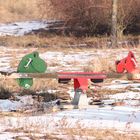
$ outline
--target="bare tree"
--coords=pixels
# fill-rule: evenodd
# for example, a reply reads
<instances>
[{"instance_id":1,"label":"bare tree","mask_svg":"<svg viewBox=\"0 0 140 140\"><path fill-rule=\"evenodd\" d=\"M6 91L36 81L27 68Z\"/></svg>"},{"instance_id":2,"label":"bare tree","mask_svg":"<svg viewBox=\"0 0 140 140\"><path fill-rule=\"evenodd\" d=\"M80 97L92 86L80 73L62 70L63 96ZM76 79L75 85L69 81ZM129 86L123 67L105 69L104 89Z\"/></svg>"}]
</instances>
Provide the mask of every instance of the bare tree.
<instances>
[{"instance_id":1,"label":"bare tree","mask_svg":"<svg viewBox=\"0 0 140 140\"><path fill-rule=\"evenodd\" d=\"M54 13L56 13L61 20L62 18L65 22L65 25L69 26L72 29L79 29L91 35L93 35L100 30L101 30L102 33L104 28L105 30L105 27L108 27L109 12L107 11L110 11L110 7L107 6L110 4L106 5L109 0L71 0L50 0L51 4L53 8Z\"/></svg>"},{"instance_id":2,"label":"bare tree","mask_svg":"<svg viewBox=\"0 0 140 140\"><path fill-rule=\"evenodd\" d=\"M42 8L44 15L46 15L47 19L50 15L50 18L59 19L65 21L65 25L73 31L78 30L76 31L80 34L84 33L86 35L94 35L106 33L108 36L111 32L111 37L112 47L116 47L117 45L117 38L122 39L124 32L126 29L130 29L135 24L136 19L139 20L140 2L140 0L40 0L42 3ZM78 31L82 31L83 32L78 32ZM110 29L112 29L111 31L110 33Z\"/></svg>"},{"instance_id":3,"label":"bare tree","mask_svg":"<svg viewBox=\"0 0 140 140\"><path fill-rule=\"evenodd\" d=\"M118 19L117 23L117 27L118 37L121 39L124 33L124 31L127 27L129 25L133 24L136 16L137 15L137 11L139 11L139 8L137 6L137 2L140 0L119 0L118 7L119 11L118 9L118 16L117 20Z\"/></svg>"}]
</instances>

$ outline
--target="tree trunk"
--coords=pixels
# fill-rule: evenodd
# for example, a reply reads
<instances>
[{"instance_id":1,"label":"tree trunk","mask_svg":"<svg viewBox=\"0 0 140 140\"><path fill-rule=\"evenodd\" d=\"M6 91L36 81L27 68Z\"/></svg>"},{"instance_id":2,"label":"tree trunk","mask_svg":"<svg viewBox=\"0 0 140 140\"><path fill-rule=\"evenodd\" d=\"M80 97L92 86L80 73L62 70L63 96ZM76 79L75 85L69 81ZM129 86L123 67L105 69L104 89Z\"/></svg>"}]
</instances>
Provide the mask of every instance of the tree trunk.
<instances>
[{"instance_id":1,"label":"tree trunk","mask_svg":"<svg viewBox=\"0 0 140 140\"><path fill-rule=\"evenodd\" d=\"M113 48L117 47L117 14L118 4L118 0L112 0L112 23L111 27L112 25L111 38L111 47Z\"/></svg>"}]
</instances>

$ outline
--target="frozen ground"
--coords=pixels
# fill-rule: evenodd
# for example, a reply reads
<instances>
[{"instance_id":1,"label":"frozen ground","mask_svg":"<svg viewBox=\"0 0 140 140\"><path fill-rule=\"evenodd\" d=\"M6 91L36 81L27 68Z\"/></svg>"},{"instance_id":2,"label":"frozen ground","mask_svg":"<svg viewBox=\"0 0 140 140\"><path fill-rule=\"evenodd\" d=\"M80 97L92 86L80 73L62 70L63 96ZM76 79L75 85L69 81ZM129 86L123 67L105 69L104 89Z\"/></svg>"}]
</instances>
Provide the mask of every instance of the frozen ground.
<instances>
[{"instance_id":1,"label":"frozen ground","mask_svg":"<svg viewBox=\"0 0 140 140\"><path fill-rule=\"evenodd\" d=\"M94 70L98 71L98 68L96 70L96 64L99 68L104 69L101 67L106 67L105 65L115 66L114 65L115 61L120 59L126 57L128 53L128 50L124 49L120 50L122 51L117 50L113 51L110 53L111 50L110 49L106 50L88 50L76 51L72 50L68 52L54 51L48 51L47 49L42 52L41 50L40 56L41 58L45 60L48 66L48 71L59 71L63 70L68 71L68 70L77 71L83 71L84 69L90 67L95 69L92 70ZM34 51L36 51L40 52L40 51L36 48L21 49L15 48L9 48L2 46L0 46L0 72L1 70L8 71L12 71L16 70L18 62L20 61L23 56ZM137 50L133 49L134 54L136 55L136 59L139 60L139 56L140 50ZM14 62L15 66L11 65L11 63L13 64ZM102 64L107 63L104 65Z\"/></svg>"},{"instance_id":2,"label":"frozen ground","mask_svg":"<svg viewBox=\"0 0 140 140\"><path fill-rule=\"evenodd\" d=\"M35 133L39 132L43 135L46 131L48 132L52 132L67 128L76 128L78 124L79 126L80 124L81 128L92 129L96 128L101 129L116 129L120 131L127 132L132 132L132 133L140 131L140 110L136 108L126 107L117 107L111 108L110 107L106 108L90 109L65 111L52 114L45 114L40 116L16 117L4 117L4 118L0 120L1 125L0 128L1 132L0 136L2 136L6 133L7 133L8 129L10 130L20 128L18 129L22 128L26 130L30 129L31 132L31 130ZM9 135L6 135L5 138L7 137L16 135L16 133L13 134L9 132Z\"/></svg>"},{"instance_id":3,"label":"frozen ground","mask_svg":"<svg viewBox=\"0 0 140 140\"><path fill-rule=\"evenodd\" d=\"M140 83L135 83L128 81L120 80L116 80L111 83L107 85L102 86L102 90L106 89L111 91L112 90L116 90L124 89L126 92L120 92L115 94L111 94L105 95L105 100L103 101L106 105L103 107L97 107L78 110L61 111L59 112L49 114L45 114L34 116L31 115L27 116L2 116L0 120L0 140L7 140L14 139L13 137L19 136L25 139L29 139L29 136L25 136L25 130L29 129L33 131L29 133L35 135L46 135L46 131L49 133L56 131L56 135L65 139L65 135L59 132L60 129L70 128L74 128L78 125L83 128L88 128L92 129L96 128L100 129L116 129L120 131L127 132L140 132L140 96L139 92L140 88ZM104 54L104 51L100 50L93 51L82 51L74 52L72 51L68 53L51 51L45 51L39 55L47 62L49 71L72 70L77 71L75 70L83 71L83 67L87 67L91 61L96 61L100 62L98 59L102 58L110 60L109 62L110 64L114 63L116 57L122 57L127 55L127 51L122 52L117 55L118 50L110 54L110 52L108 49ZM0 50L0 71L11 71L16 70L16 67L19 61L24 55L28 53L37 50L33 48L27 49L17 49L1 47ZM4 100L0 100L0 108L1 112L6 112L19 110L34 105L33 100L31 97L26 96L21 98L17 101ZM120 101L125 103L121 106L113 106L107 105L111 102L120 102ZM16 63L14 68L11 64L14 60ZM114 60L109 59L107 58L111 56ZM68 93L71 94L72 90L69 90ZM20 132L16 133L18 128ZM91 139L95 139L93 136ZM20 131L21 127L23 129Z\"/></svg>"},{"instance_id":4,"label":"frozen ground","mask_svg":"<svg viewBox=\"0 0 140 140\"><path fill-rule=\"evenodd\" d=\"M88 139L92 140L97 139L93 136L87 136L82 138L76 135L72 138L68 137L66 133L62 133L61 130L65 130L67 128L75 128L79 129L81 128L92 129L96 128L101 129L114 129L118 131L129 133L129 132L133 133L136 132L140 133L140 83L135 83L117 79L111 83L103 85L100 90L106 90L110 93L104 96L103 104L104 102L105 106L100 107L95 105L93 108L82 109L78 109L63 111L56 112L48 114L47 113L39 114L20 115L15 111L22 111L27 109L31 109L35 108L36 103L31 96L15 97L19 100L14 101L12 100L0 100L0 140L12 140L14 139L31 140L33 136L43 140L45 135L52 133L58 138L67 139L73 139L82 140ZM113 65L114 67L115 60L123 58L127 55L129 50L124 49L110 50L86 50L78 51L72 50L68 52L58 51L39 50L35 48L21 49L9 48L0 45L0 71L16 71L17 66L22 57L30 52L37 51L41 52L40 57L44 59L47 63L48 67L48 71L83 71L85 68L98 66ZM6 25L0 23L0 36L11 35L17 36L21 36L30 32L35 29L45 28L49 25L46 22L32 21L30 22L11 23ZM133 49L137 60L139 61L140 50ZM110 104L115 102L123 102L123 104L119 106L114 106ZM66 92L72 97L74 91L70 89ZM115 95L110 92L115 90L116 90ZM16 113L14 115L10 115L11 111ZM47 90L53 94L51 89ZM4 115L5 113L9 113L8 115ZM93 69L97 71L99 69Z\"/></svg>"},{"instance_id":5,"label":"frozen ground","mask_svg":"<svg viewBox=\"0 0 140 140\"><path fill-rule=\"evenodd\" d=\"M35 30L42 29L43 27L43 29L48 27L48 25L54 22L54 23L58 21L27 21L25 22L19 22L4 24L0 24L0 36L22 36L26 34L30 33Z\"/></svg>"}]
</instances>

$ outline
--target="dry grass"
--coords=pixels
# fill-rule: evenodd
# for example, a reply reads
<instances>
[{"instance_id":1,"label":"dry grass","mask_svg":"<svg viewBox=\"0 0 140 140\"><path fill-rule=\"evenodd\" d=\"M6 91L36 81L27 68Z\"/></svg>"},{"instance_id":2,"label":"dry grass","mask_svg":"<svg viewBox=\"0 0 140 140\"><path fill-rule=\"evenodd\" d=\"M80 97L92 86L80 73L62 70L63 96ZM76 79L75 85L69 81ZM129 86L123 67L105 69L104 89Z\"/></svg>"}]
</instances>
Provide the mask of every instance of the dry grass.
<instances>
[{"instance_id":1,"label":"dry grass","mask_svg":"<svg viewBox=\"0 0 140 140\"><path fill-rule=\"evenodd\" d=\"M24 47L29 48L33 47L40 48L45 48L53 50L61 50L59 51L66 49L79 49L79 50L84 48L88 49L89 48L107 48L108 46L107 44L108 38L104 37L105 38L88 37L84 38L77 38L73 36L69 37L65 36L57 36L55 35L51 36L41 37L38 35L28 35L26 36L16 37L8 36L4 37L0 37L0 44L1 46L16 47Z\"/></svg>"},{"instance_id":2,"label":"dry grass","mask_svg":"<svg viewBox=\"0 0 140 140\"><path fill-rule=\"evenodd\" d=\"M140 134L136 132L120 132L116 130L110 129L99 129L91 128L93 129L86 128L82 128L82 127L77 125L77 127L73 128L65 128L64 126L60 126L63 127L59 129L54 132L50 132L49 133L48 128L45 128L46 133L42 133L37 126L30 126L30 129L24 127L9 129L5 130L5 132L8 132L18 134L18 135L13 138L17 139L21 139L24 137L30 138L34 140L42 139L53 140L63 140L67 137L68 140L73 140L77 138L80 139L89 140L87 139L106 140L139 140ZM64 121L63 123L65 123ZM21 135L22 134L24 135Z\"/></svg>"},{"instance_id":3,"label":"dry grass","mask_svg":"<svg viewBox=\"0 0 140 140\"><path fill-rule=\"evenodd\" d=\"M108 72L115 71L115 65L114 65L108 60L111 59L110 57L106 58L99 57L101 58L97 57L92 60L88 62L87 66L83 67L83 70L86 72L95 71L102 72L100 71L104 72Z\"/></svg>"},{"instance_id":4,"label":"dry grass","mask_svg":"<svg viewBox=\"0 0 140 140\"><path fill-rule=\"evenodd\" d=\"M0 37L0 44L1 46L16 47L23 47L30 48L34 47L39 48L45 48L59 51L67 49L88 49L107 49L110 47L108 41L109 41L109 37L91 37L77 38L73 36L70 37L64 36L50 35L42 37L43 36L35 35L25 35L27 36L16 37L12 36ZM137 38L130 36L124 36L124 40L128 40L128 42L130 41L133 43L123 43L119 45L119 48L127 48L138 47L138 44L132 41L135 40L140 41L140 36L137 37Z\"/></svg>"},{"instance_id":5,"label":"dry grass","mask_svg":"<svg viewBox=\"0 0 140 140\"><path fill-rule=\"evenodd\" d=\"M50 33L47 34L49 35L42 37L44 36L36 35L29 35L16 37L12 36L6 36L0 37L0 44L1 46L16 47L33 48L31 47L40 48L47 48L47 49L60 51L66 49L80 49L78 50L87 49L106 49L110 48L109 43L109 37L83 37L79 38L72 36L66 36L50 35ZM139 46L138 42L140 41L140 36L135 37L131 36L124 36L123 39L128 41L128 43L125 43L119 44L119 48L138 48ZM134 41L136 40L137 42Z\"/></svg>"},{"instance_id":6,"label":"dry grass","mask_svg":"<svg viewBox=\"0 0 140 140\"><path fill-rule=\"evenodd\" d=\"M62 140L57 137L57 136L49 134L50 133L42 134L37 128L33 130L23 128L22 126L21 128L9 129L5 130L5 132L16 133L23 133L23 135L20 135L20 134L16 136L11 137L16 140L20 140L26 138L24 137L34 140L44 139L51 140Z\"/></svg>"},{"instance_id":7,"label":"dry grass","mask_svg":"<svg viewBox=\"0 0 140 140\"><path fill-rule=\"evenodd\" d=\"M45 102L52 101L58 99L62 99L67 100L65 99L70 99L69 94L66 92L69 90L68 86L70 85L64 85L58 84L57 80L45 79L35 79L33 80L34 82L33 86L29 89L25 89L21 87L20 88L16 81L17 80L11 79L2 79L0 82L0 87L1 85L0 92L0 97L1 99L5 99L9 98L15 100L16 100L15 96L17 95L21 96L26 95L32 95L36 101L37 100L39 102L43 101ZM51 94L50 93L51 91L49 90L56 91L55 93Z\"/></svg>"},{"instance_id":8,"label":"dry grass","mask_svg":"<svg viewBox=\"0 0 140 140\"><path fill-rule=\"evenodd\" d=\"M75 128L69 129L71 128L63 130L66 132L64 133L68 133L66 134L70 137L74 136L73 137L77 135L81 137L79 138L84 138L88 140L88 136L93 138L94 136L96 140L133 140L131 139L135 140L139 140L139 137L140 135L136 133L137 134L133 134L129 133L131 134L124 133L120 133L114 130L104 129L106 130L100 129L88 129L82 128L78 129L78 128L73 129Z\"/></svg>"},{"instance_id":9,"label":"dry grass","mask_svg":"<svg viewBox=\"0 0 140 140\"><path fill-rule=\"evenodd\" d=\"M10 89L3 88L5 87L0 87L0 99L8 99L12 98L12 93L8 90Z\"/></svg>"},{"instance_id":10,"label":"dry grass","mask_svg":"<svg viewBox=\"0 0 140 140\"><path fill-rule=\"evenodd\" d=\"M0 22L12 22L16 21L31 20L37 19L41 18L41 16L38 5L39 0L8 0L4 1L6 0L1 0L0 3Z\"/></svg>"}]
</instances>

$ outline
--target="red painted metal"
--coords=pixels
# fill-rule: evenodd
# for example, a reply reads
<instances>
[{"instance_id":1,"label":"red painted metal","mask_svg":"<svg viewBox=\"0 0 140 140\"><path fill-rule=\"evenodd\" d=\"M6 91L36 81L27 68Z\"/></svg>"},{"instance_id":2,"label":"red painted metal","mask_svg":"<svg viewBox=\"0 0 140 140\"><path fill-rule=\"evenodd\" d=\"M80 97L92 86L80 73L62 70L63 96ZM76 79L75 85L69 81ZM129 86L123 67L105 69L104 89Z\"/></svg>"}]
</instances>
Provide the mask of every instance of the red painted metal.
<instances>
[{"instance_id":1,"label":"red painted metal","mask_svg":"<svg viewBox=\"0 0 140 140\"><path fill-rule=\"evenodd\" d=\"M107 78L106 77L106 74L99 72L58 72L58 77L59 81L63 81L63 79L65 80L69 79L67 80L73 79L74 81L74 90L76 91L78 89L83 89L81 90L86 91L88 88L88 79L98 81L102 81L103 83L103 79Z\"/></svg>"},{"instance_id":2,"label":"red painted metal","mask_svg":"<svg viewBox=\"0 0 140 140\"><path fill-rule=\"evenodd\" d=\"M82 91L84 91L88 90L88 79L86 78L75 78L74 81L74 90L76 91L78 89L82 89Z\"/></svg>"},{"instance_id":3,"label":"red painted metal","mask_svg":"<svg viewBox=\"0 0 140 140\"><path fill-rule=\"evenodd\" d=\"M61 79L69 79L80 78L95 79L105 79L106 78L106 74L101 72L58 72L57 75L58 73L58 78Z\"/></svg>"},{"instance_id":4,"label":"red painted metal","mask_svg":"<svg viewBox=\"0 0 140 140\"><path fill-rule=\"evenodd\" d=\"M136 71L137 71L137 62L133 53L133 52L130 51L128 54L128 56L121 60L117 61L116 62L116 71L119 73L124 73L125 72L132 73Z\"/></svg>"}]
</instances>

